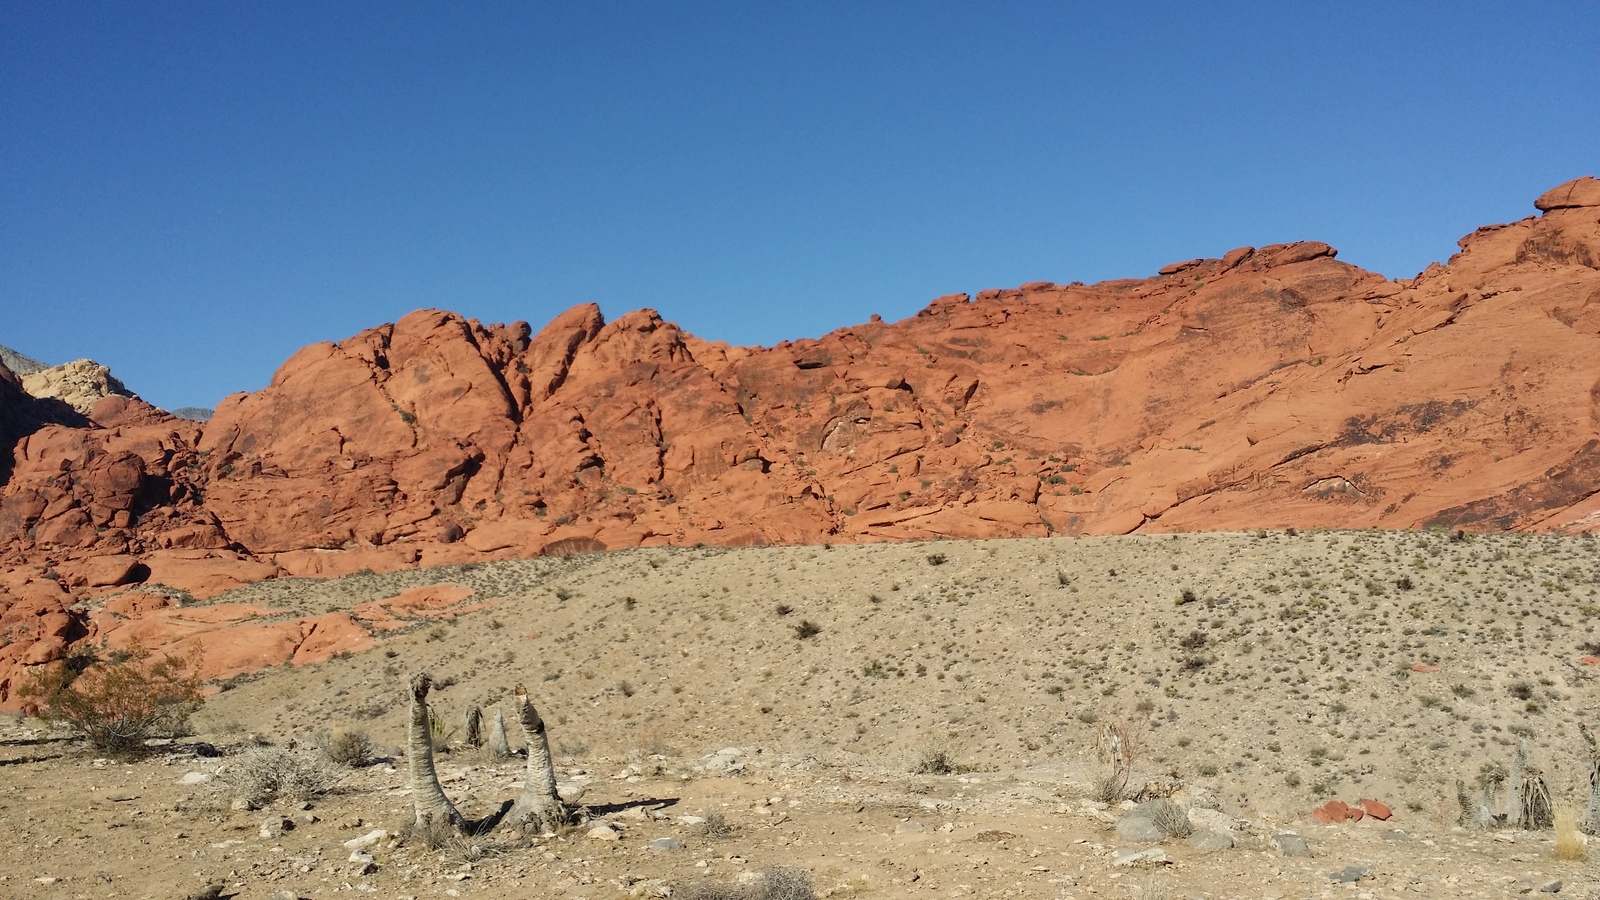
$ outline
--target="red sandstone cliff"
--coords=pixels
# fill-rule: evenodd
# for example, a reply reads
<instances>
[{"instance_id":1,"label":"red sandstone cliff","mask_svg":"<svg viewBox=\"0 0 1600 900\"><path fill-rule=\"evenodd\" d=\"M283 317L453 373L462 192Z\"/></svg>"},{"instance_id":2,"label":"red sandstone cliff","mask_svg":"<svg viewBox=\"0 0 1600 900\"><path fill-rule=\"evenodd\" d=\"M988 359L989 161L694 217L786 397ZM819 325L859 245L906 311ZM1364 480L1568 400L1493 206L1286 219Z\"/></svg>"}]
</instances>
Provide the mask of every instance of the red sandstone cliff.
<instances>
[{"instance_id":1,"label":"red sandstone cliff","mask_svg":"<svg viewBox=\"0 0 1600 900\"><path fill-rule=\"evenodd\" d=\"M1332 248L1315 241L1250 249L1164 267L1158 277L1083 285L1040 284L941 298L902 323L870 323L775 348L736 348L697 339L645 309L606 323L592 304L570 309L535 334L525 323L486 326L432 309L293 356L263 391L226 398L206 425L172 418L132 398L106 397L82 424L52 423L0 372L0 431L16 460L0 491L0 540L10 596L57 610L85 592L148 579L206 595L275 573L316 574L530 554L561 538L596 538L610 548L669 543L743 544L1303 526L1596 530L1600 507L1600 181L1585 177L1539 197L1539 216L1474 231L1453 258L1412 280L1392 281L1336 260ZM10 610L0 620L0 666L47 633Z\"/></svg>"}]
</instances>

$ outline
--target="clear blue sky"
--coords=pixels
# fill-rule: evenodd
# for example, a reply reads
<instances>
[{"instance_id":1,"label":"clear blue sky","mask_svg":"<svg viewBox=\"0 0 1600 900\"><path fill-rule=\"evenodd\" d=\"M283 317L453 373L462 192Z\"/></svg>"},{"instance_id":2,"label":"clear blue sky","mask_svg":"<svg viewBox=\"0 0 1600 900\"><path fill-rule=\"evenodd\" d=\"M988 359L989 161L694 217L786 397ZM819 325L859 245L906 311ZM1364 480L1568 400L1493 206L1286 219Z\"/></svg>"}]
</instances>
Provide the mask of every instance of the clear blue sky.
<instances>
[{"instance_id":1,"label":"clear blue sky","mask_svg":"<svg viewBox=\"0 0 1600 900\"><path fill-rule=\"evenodd\" d=\"M210 405L230 391L258 389L298 346L347 336L420 307L445 307L482 320L544 322L573 303L597 301L609 317L646 305L705 338L761 344L817 335L870 317L905 318L938 294L1020 284L1149 275L1165 263L1246 245L1315 238L1338 246L1342 259L1394 276L1412 276L1476 226L1531 215L1533 197L1561 181L1600 171L1600 2L1029 2L579 3L4 2L0 2L0 343L52 363L87 355L109 365L137 392L161 406Z\"/></svg>"}]
</instances>

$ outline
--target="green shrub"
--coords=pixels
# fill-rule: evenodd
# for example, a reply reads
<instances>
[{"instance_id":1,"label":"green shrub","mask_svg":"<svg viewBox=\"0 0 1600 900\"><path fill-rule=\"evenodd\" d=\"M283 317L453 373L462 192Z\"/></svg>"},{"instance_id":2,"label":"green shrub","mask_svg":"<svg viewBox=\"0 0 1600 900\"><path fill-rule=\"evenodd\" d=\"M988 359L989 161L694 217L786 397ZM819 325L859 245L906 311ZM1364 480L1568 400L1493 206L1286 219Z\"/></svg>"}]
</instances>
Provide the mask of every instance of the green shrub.
<instances>
[{"instance_id":1,"label":"green shrub","mask_svg":"<svg viewBox=\"0 0 1600 900\"><path fill-rule=\"evenodd\" d=\"M141 752L150 738L178 737L189 733L189 718L202 706L199 648L187 656L164 654L159 657L137 645L100 659L92 649L79 650L24 685L19 693L40 706L43 717L69 725L82 734L95 749L112 755L127 756Z\"/></svg>"}]
</instances>

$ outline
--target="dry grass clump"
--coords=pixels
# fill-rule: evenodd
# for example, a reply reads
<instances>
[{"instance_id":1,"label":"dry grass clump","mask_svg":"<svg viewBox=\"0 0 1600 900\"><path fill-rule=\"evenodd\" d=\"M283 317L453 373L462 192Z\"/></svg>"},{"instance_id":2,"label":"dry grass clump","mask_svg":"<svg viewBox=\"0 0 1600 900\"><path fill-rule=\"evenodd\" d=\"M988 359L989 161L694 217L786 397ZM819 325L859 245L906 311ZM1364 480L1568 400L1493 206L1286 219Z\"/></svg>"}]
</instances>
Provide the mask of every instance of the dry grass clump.
<instances>
[{"instance_id":1,"label":"dry grass clump","mask_svg":"<svg viewBox=\"0 0 1600 900\"><path fill-rule=\"evenodd\" d=\"M928 775L946 775L958 773L963 770L950 749L945 747L925 747L915 753L910 768L911 774Z\"/></svg>"},{"instance_id":2,"label":"dry grass clump","mask_svg":"<svg viewBox=\"0 0 1600 900\"><path fill-rule=\"evenodd\" d=\"M719 811L711 811L706 814L704 826L706 836L716 838L726 838L733 834L733 827L726 819L725 815Z\"/></svg>"},{"instance_id":3,"label":"dry grass clump","mask_svg":"<svg viewBox=\"0 0 1600 900\"><path fill-rule=\"evenodd\" d=\"M349 768L359 768L369 764L373 758L374 745L366 732L357 730L332 733L320 732L312 743L334 762Z\"/></svg>"},{"instance_id":4,"label":"dry grass clump","mask_svg":"<svg viewBox=\"0 0 1600 900\"><path fill-rule=\"evenodd\" d=\"M474 830L470 821L468 831L463 831L444 821L431 820L423 824L410 822L401 829L398 838L401 845L418 844L430 851L438 851L443 858L460 863L477 861L501 856L513 849L527 846L526 842L510 842L489 837L490 829Z\"/></svg>"},{"instance_id":5,"label":"dry grass clump","mask_svg":"<svg viewBox=\"0 0 1600 900\"><path fill-rule=\"evenodd\" d=\"M816 896L809 875L802 870L786 868L770 868L763 871L759 880L747 885L726 885L708 882L696 882L686 887L680 895L686 900L815 900Z\"/></svg>"},{"instance_id":6,"label":"dry grass clump","mask_svg":"<svg viewBox=\"0 0 1600 900\"><path fill-rule=\"evenodd\" d=\"M1577 811L1571 807L1563 804L1557 807L1554 812L1555 842L1554 854L1556 859L1568 861L1582 861L1586 854L1586 842L1579 829L1579 817Z\"/></svg>"},{"instance_id":7,"label":"dry grass clump","mask_svg":"<svg viewBox=\"0 0 1600 900\"><path fill-rule=\"evenodd\" d=\"M328 794L345 777L345 773L321 754L304 754L275 747L261 747L246 751L224 767L218 777L244 798L258 802L278 797L308 799Z\"/></svg>"},{"instance_id":8,"label":"dry grass clump","mask_svg":"<svg viewBox=\"0 0 1600 900\"><path fill-rule=\"evenodd\" d=\"M1195 831L1186 811L1180 805L1163 798L1152 801L1152 822L1166 837L1176 839L1189 837Z\"/></svg>"}]
</instances>

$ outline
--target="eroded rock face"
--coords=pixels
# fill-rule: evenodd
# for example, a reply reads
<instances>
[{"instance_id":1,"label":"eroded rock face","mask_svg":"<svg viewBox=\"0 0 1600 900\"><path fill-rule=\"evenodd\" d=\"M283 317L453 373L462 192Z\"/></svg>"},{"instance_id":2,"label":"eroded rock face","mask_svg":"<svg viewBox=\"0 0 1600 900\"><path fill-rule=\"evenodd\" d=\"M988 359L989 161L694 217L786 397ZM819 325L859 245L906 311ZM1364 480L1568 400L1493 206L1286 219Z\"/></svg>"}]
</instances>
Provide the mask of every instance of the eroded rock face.
<instances>
[{"instance_id":1,"label":"eroded rock face","mask_svg":"<svg viewBox=\"0 0 1600 900\"><path fill-rule=\"evenodd\" d=\"M1541 215L1473 232L1450 262L1394 282L1341 261L1320 241L1273 245L1172 264L1154 278L1087 285L1042 283L940 298L904 322L873 321L812 340L748 349L700 340L644 309L606 323L595 305L575 306L535 333L526 323L487 325L427 309L339 342L307 346L282 366L266 389L225 399L206 424L176 418L117 394L53 420L0 372L0 433L16 462L0 489L0 558L20 579L58 568L68 601L113 575L126 556L147 580L205 593L273 573L319 575L535 554L545 547L779 543L1308 526L1593 530L1600 524L1600 203L1595 179L1577 179L1540 197Z\"/></svg>"},{"instance_id":2,"label":"eroded rock face","mask_svg":"<svg viewBox=\"0 0 1600 900\"><path fill-rule=\"evenodd\" d=\"M66 364L46 368L21 376L22 387L35 398L60 400L86 416L98 401L109 396L133 397L132 393L116 378L111 374L109 368L88 359L80 359Z\"/></svg>"}]
</instances>

